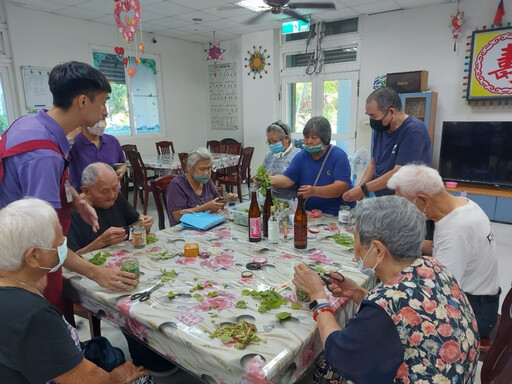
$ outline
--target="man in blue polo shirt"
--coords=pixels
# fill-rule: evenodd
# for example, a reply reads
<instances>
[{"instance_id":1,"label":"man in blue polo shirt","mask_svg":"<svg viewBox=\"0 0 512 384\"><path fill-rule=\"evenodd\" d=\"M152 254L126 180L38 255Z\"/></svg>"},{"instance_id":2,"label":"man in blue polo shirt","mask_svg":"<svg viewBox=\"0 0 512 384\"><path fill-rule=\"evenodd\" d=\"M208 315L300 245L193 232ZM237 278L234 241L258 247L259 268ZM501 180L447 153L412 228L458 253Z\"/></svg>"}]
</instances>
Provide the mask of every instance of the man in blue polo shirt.
<instances>
[{"instance_id":1,"label":"man in blue polo shirt","mask_svg":"<svg viewBox=\"0 0 512 384\"><path fill-rule=\"evenodd\" d=\"M77 211L95 231L98 227L97 217L93 208L78 196L77 192L70 184L67 171L68 161L66 157L70 149L66 135L78 126L92 126L107 116L106 102L111 91L110 85L102 73L85 63L73 61L58 65L51 70L49 77L49 84L53 97L53 107L48 110L41 109L37 114L24 116L16 120L2 136L0 140L0 209L14 201L26 197L34 197L47 201L56 209L64 235L66 235L71 221L71 208ZM64 266L93 280L107 288L117 290L125 290L136 284L133 274L92 265L69 250ZM64 313L65 307L62 292L62 273L60 267L57 271L48 274L48 283L44 293L46 298Z\"/></svg>"},{"instance_id":2,"label":"man in blue polo shirt","mask_svg":"<svg viewBox=\"0 0 512 384\"><path fill-rule=\"evenodd\" d=\"M426 126L422 121L404 112L400 98L397 92L391 88L385 87L376 90L369 95L366 101L366 113L370 119L370 125L373 130L372 157L359 185L346 192L343 196L344 201L357 201L373 192L378 196L394 194L394 192L386 187L389 179L400 167L409 163L420 163L429 165L432 159L431 142Z\"/></svg>"}]
</instances>

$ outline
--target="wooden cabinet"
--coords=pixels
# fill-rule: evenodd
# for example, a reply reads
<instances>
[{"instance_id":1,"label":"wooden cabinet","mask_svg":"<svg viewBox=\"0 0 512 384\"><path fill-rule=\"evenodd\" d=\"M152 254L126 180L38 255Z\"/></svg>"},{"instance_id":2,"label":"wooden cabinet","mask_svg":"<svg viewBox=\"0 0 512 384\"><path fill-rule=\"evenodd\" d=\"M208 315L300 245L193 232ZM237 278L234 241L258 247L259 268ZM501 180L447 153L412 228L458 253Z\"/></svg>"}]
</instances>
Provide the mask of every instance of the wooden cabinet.
<instances>
[{"instance_id":1,"label":"wooden cabinet","mask_svg":"<svg viewBox=\"0 0 512 384\"><path fill-rule=\"evenodd\" d=\"M465 196L477 203L492 221L497 221L507 223L512 223L512 191L502 190L496 187L488 186L490 187L467 184L460 184L460 182L456 188L447 188L447 191L456 196Z\"/></svg>"},{"instance_id":2,"label":"wooden cabinet","mask_svg":"<svg viewBox=\"0 0 512 384\"><path fill-rule=\"evenodd\" d=\"M428 130L432 145L433 147L434 138L436 117L437 101L438 96L437 92L432 92L407 93L403 93L399 94L402 104L404 112L415 117L424 122Z\"/></svg>"}]
</instances>

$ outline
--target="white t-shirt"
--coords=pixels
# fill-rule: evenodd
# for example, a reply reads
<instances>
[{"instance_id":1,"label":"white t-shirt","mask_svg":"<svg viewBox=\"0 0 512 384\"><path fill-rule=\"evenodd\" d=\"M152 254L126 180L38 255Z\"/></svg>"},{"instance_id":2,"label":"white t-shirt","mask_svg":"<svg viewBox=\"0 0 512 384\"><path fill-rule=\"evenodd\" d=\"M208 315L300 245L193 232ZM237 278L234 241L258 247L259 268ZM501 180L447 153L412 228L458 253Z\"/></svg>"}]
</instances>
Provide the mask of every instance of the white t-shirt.
<instances>
[{"instance_id":1,"label":"white t-shirt","mask_svg":"<svg viewBox=\"0 0 512 384\"><path fill-rule=\"evenodd\" d=\"M468 203L455 209L436 223L433 241L433 256L447 267L449 271L453 274L461 287L465 292L474 295L496 295L499 288L497 255L496 244L489 219L480 207L472 201L466 199Z\"/></svg>"}]
</instances>

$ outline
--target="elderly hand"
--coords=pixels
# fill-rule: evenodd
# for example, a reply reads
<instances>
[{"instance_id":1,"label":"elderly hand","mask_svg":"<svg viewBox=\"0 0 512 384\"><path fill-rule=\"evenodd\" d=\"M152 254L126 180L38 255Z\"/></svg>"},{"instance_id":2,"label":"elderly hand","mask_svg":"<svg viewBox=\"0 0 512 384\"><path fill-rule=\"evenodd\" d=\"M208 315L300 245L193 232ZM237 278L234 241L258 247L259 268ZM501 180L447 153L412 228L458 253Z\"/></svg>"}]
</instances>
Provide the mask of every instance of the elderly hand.
<instances>
[{"instance_id":1,"label":"elderly hand","mask_svg":"<svg viewBox=\"0 0 512 384\"><path fill-rule=\"evenodd\" d=\"M143 225L148 233L149 233L154 222L154 218L152 216L140 215L138 219L141 221L141 225Z\"/></svg>"},{"instance_id":2,"label":"elderly hand","mask_svg":"<svg viewBox=\"0 0 512 384\"><path fill-rule=\"evenodd\" d=\"M81 200L77 201L74 207L76 211L80 214L81 218L92 227L93 232L97 232L99 228L98 218L94 208L90 205L84 200L80 199Z\"/></svg>"},{"instance_id":3,"label":"elderly hand","mask_svg":"<svg viewBox=\"0 0 512 384\"><path fill-rule=\"evenodd\" d=\"M219 201L220 199L221 198L216 198L207 203L207 209L212 212L215 212L224 208L225 204L226 204L224 200Z\"/></svg>"},{"instance_id":4,"label":"elderly hand","mask_svg":"<svg viewBox=\"0 0 512 384\"><path fill-rule=\"evenodd\" d=\"M298 195L302 195L304 199L306 199L312 196L315 196L316 191L316 187L311 185L304 185L300 186L297 192Z\"/></svg>"},{"instance_id":5,"label":"elderly hand","mask_svg":"<svg viewBox=\"0 0 512 384\"><path fill-rule=\"evenodd\" d=\"M110 374L112 377L112 382L126 383L130 383L140 377L144 376L148 376L150 374L141 366L135 366L132 361L128 361L112 370Z\"/></svg>"},{"instance_id":6,"label":"elderly hand","mask_svg":"<svg viewBox=\"0 0 512 384\"><path fill-rule=\"evenodd\" d=\"M335 278L339 278L339 275L336 273L331 271L331 275L333 278L329 278L330 283L327 288L332 292L333 296L338 297L345 297L350 299L359 304L367 293L365 289L359 286L355 281L345 277L344 281L340 281Z\"/></svg>"},{"instance_id":7,"label":"elderly hand","mask_svg":"<svg viewBox=\"0 0 512 384\"><path fill-rule=\"evenodd\" d=\"M113 268L105 267L96 267L96 269L92 279L101 286L108 289L115 291L125 291L133 288L137 284L137 280L136 275L128 272Z\"/></svg>"},{"instance_id":8,"label":"elderly hand","mask_svg":"<svg viewBox=\"0 0 512 384\"><path fill-rule=\"evenodd\" d=\"M324 284L319 275L315 271L311 269L304 263L300 263L294 267L295 272L293 280L294 285L298 288L308 293L311 300L315 300L321 298L327 298L324 288Z\"/></svg>"},{"instance_id":9,"label":"elderly hand","mask_svg":"<svg viewBox=\"0 0 512 384\"><path fill-rule=\"evenodd\" d=\"M110 227L101 235L96 239L99 244L99 248L102 248L106 246L115 245L121 243L127 239L127 234L125 229L121 227Z\"/></svg>"},{"instance_id":10,"label":"elderly hand","mask_svg":"<svg viewBox=\"0 0 512 384\"><path fill-rule=\"evenodd\" d=\"M238 198L238 194L234 193L227 193L224 197L224 199L228 202L235 202Z\"/></svg>"},{"instance_id":11,"label":"elderly hand","mask_svg":"<svg viewBox=\"0 0 512 384\"><path fill-rule=\"evenodd\" d=\"M361 200L363 198L364 194L361 188L362 187L357 186L349 190L342 195L342 199L346 202L349 202Z\"/></svg>"}]
</instances>

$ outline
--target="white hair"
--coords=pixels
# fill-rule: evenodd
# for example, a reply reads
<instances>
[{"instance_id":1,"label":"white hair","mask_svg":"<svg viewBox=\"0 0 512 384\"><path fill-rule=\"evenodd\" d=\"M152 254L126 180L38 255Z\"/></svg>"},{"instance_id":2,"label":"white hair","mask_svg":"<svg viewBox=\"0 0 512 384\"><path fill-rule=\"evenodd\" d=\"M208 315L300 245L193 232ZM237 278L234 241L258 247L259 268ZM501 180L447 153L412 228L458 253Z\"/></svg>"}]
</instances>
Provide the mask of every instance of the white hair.
<instances>
[{"instance_id":1,"label":"white hair","mask_svg":"<svg viewBox=\"0 0 512 384\"><path fill-rule=\"evenodd\" d=\"M396 173L391 176L387 183L387 187L391 189L399 189L401 195L407 198L414 198L419 192L431 196L435 196L442 192L445 188L442 179L437 170L424 165L409 164L401 167Z\"/></svg>"},{"instance_id":2,"label":"white hair","mask_svg":"<svg viewBox=\"0 0 512 384\"><path fill-rule=\"evenodd\" d=\"M90 186L96 183L97 179L102 167L108 171L112 171L113 175L117 176L115 170L108 164L101 162L92 163L85 167L82 173L81 180L83 186Z\"/></svg>"},{"instance_id":3,"label":"white hair","mask_svg":"<svg viewBox=\"0 0 512 384\"><path fill-rule=\"evenodd\" d=\"M30 248L35 247L50 248L55 239L55 226L60 224L55 209L48 203L39 199L33 198L27 198L15 201L0 210L0 269L11 271L15 271L21 267L23 254Z\"/></svg>"},{"instance_id":4,"label":"white hair","mask_svg":"<svg viewBox=\"0 0 512 384\"><path fill-rule=\"evenodd\" d=\"M195 168L195 167L199 161L209 160L211 161L212 159L210 151L206 148L202 147L196 149L189 154L187 158L187 164L191 169Z\"/></svg>"}]
</instances>

